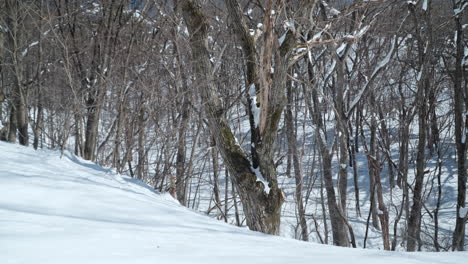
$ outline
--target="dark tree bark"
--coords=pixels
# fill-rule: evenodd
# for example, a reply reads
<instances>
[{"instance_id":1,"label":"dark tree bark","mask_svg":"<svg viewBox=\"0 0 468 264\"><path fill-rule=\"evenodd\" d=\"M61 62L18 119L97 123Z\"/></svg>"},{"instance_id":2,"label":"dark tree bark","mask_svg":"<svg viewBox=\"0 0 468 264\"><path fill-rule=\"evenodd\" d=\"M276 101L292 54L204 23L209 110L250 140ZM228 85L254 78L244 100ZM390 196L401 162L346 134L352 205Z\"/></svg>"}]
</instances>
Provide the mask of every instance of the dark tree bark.
<instances>
[{"instance_id":1,"label":"dark tree bark","mask_svg":"<svg viewBox=\"0 0 468 264\"><path fill-rule=\"evenodd\" d=\"M182 102L181 105L181 119L179 127L176 162L176 181L177 199L182 205L186 205L186 183L188 175L185 174L186 166L185 162L186 156L186 133L188 128L190 116L191 91L190 90L187 83L187 78L182 63L182 56L177 43L178 39L177 32L173 33L175 39L174 50L174 55L176 60L177 86L179 92L178 96L181 97Z\"/></svg>"},{"instance_id":2,"label":"dark tree bark","mask_svg":"<svg viewBox=\"0 0 468 264\"><path fill-rule=\"evenodd\" d=\"M5 47L7 64L8 74L12 84L12 111L10 117L10 124L8 141L12 142L16 142L16 134L18 131L18 139L20 144L27 146L29 145L28 127L28 115L26 101L26 86L24 85L23 68L23 57L20 53L20 44L21 46L23 36L22 31L19 27L23 19L21 3L18 1L6 0L5 4L6 12L5 22L8 29L9 29L6 35L6 43Z\"/></svg>"},{"instance_id":3,"label":"dark tree bark","mask_svg":"<svg viewBox=\"0 0 468 264\"><path fill-rule=\"evenodd\" d=\"M219 186L219 169L218 154L217 149L216 149L214 140L212 140L213 141L212 143L213 147L211 150L212 165L213 173L213 191L215 203L215 207L216 207L219 213L222 213L220 197Z\"/></svg>"},{"instance_id":4,"label":"dark tree bark","mask_svg":"<svg viewBox=\"0 0 468 264\"><path fill-rule=\"evenodd\" d=\"M456 43L455 72L453 76L454 102L455 130L455 137L457 153L458 184L457 187L457 216L456 223L453 235L452 249L454 250L463 251L465 242L465 228L467 216L460 213L461 209L465 208L467 177L467 167L466 163L467 145L466 141L468 137L468 89L465 83L465 89L463 89L463 74L462 63L464 54L463 47L463 39L462 18L461 14L454 17L457 37ZM454 8L460 8L464 1L454 1L457 3ZM466 131L462 131L464 127ZM462 99L465 98L466 102Z\"/></svg>"},{"instance_id":5,"label":"dark tree bark","mask_svg":"<svg viewBox=\"0 0 468 264\"><path fill-rule=\"evenodd\" d=\"M144 174L145 169L146 151L145 153L146 134L145 132L146 128L146 111L145 100L142 95L142 97L140 100L140 107L138 117L138 132L137 149L138 147L137 153L138 151L137 171L136 176L137 174L137 179L142 180L143 180L145 173Z\"/></svg>"}]
</instances>

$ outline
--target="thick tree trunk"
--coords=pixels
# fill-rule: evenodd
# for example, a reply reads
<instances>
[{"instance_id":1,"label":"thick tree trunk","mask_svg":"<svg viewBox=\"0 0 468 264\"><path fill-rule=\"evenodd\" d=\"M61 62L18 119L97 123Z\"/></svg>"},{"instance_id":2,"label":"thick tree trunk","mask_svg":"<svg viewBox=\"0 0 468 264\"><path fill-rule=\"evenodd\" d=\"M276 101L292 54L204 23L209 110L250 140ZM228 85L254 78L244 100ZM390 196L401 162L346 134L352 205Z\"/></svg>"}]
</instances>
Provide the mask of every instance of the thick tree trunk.
<instances>
[{"instance_id":1,"label":"thick tree trunk","mask_svg":"<svg viewBox=\"0 0 468 264\"><path fill-rule=\"evenodd\" d=\"M456 223L453 235L452 249L454 250L463 251L465 242L465 224L467 216L461 214L461 210L465 208L467 176L467 145L466 141L468 137L468 90L465 83L465 92L462 87L463 78L462 80L463 72L462 67L463 55L463 31L462 29L461 16L455 18L455 22L457 34L457 42L456 40L457 49L455 65L454 84L454 104L455 126L455 137L457 153L458 182L457 189L458 193L457 200L457 216ZM464 104L463 97L467 99L465 107ZM459 1L460 7L463 1Z\"/></svg>"},{"instance_id":2,"label":"thick tree trunk","mask_svg":"<svg viewBox=\"0 0 468 264\"><path fill-rule=\"evenodd\" d=\"M145 143L146 139L145 134L146 136L145 130L146 122L145 118L146 112L146 108L145 103L143 98L141 98L140 107L138 118L138 138L137 142L138 148L137 175L137 179L144 181L145 171L145 163L146 165L145 158L146 160Z\"/></svg>"},{"instance_id":3,"label":"thick tree trunk","mask_svg":"<svg viewBox=\"0 0 468 264\"><path fill-rule=\"evenodd\" d=\"M42 132L43 122L43 114L42 95L40 90L37 92L39 93L38 96L37 111L36 118L34 126L34 135L33 148L37 150L39 146L39 143Z\"/></svg>"},{"instance_id":4,"label":"thick tree trunk","mask_svg":"<svg viewBox=\"0 0 468 264\"><path fill-rule=\"evenodd\" d=\"M283 192L279 188L276 177L276 170L274 163L270 160L272 152L267 149L264 161L267 161L261 170L263 177L268 180L270 191L266 193L264 184L258 180L257 176L253 170L250 162L238 143L229 126L224 116L224 111L213 78L207 39L209 26L207 20L201 8L192 1L187 0L179 2L184 19L191 36L190 41L193 59L193 67L197 85L204 104L205 111L208 118L208 127L216 142L217 147L229 171L239 193L248 225L251 230L272 234L279 234L280 218L280 210L284 200ZM278 120L282 111L273 114ZM269 145L273 142L272 138L264 143ZM276 133L275 125L270 134Z\"/></svg>"},{"instance_id":5,"label":"thick tree trunk","mask_svg":"<svg viewBox=\"0 0 468 264\"><path fill-rule=\"evenodd\" d=\"M186 205L186 179L189 175L186 176L185 171L186 163L185 165L186 153L186 133L188 128L190 116L190 102L191 92L188 87L187 80L182 64L182 58L178 47L177 40L177 32L174 32L175 45L174 46L174 55L177 63L176 68L177 76L178 80L176 80L177 89L179 92L178 96L182 97L181 112L181 119L179 129L177 150L176 163L176 185L177 199L182 205Z\"/></svg>"},{"instance_id":6,"label":"thick tree trunk","mask_svg":"<svg viewBox=\"0 0 468 264\"><path fill-rule=\"evenodd\" d=\"M3 120L3 104L5 100L5 96L3 91L4 87L2 82L2 87L0 87L0 122L4 121ZM2 54L1 45L3 44L2 41L1 36L0 38L0 64L2 64ZM0 65L0 78L4 79L3 78L2 67ZM0 136L1 138L1 134Z\"/></svg>"},{"instance_id":7,"label":"thick tree trunk","mask_svg":"<svg viewBox=\"0 0 468 264\"><path fill-rule=\"evenodd\" d=\"M14 102L16 109L16 114L18 134L18 139L20 144L25 146L29 146L28 123L28 114L25 100L24 88L20 85L20 81L18 78L17 82L15 94Z\"/></svg>"},{"instance_id":8,"label":"thick tree trunk","mask_svg":"<svg viewBox=\"0 0 468 264\"><path fill-rule=\"evenodd\" d=\"M333 185L332 166L332 157L326 143L325 139L320 135L326 135L319 130L324 130L323 124L318 107L318 100L316 92L312 91L312 96L314 103L314 109L309 105L309 110L313 115L314 122L316 123L316 131L317 139L321 153L322 163L322 171L327 197L327 203L329 211L331 225L332 227L333 244L338 246L349 247L349 239L346 225L336 198L335 190Z\"/></svg>"},{"instance_id":9,"label":"thick tree trunk","mask_svg":"<svg viewBox=\"0 0 468 264\"><path fill-rule=\"evenodd\" d=\"M215 207L217 208L218 213L222 213L219 189L219 170L218 153L215 146L214 145L215 143L213 139L212 141L213 148L211 149L213 176L213 191L215 203Z\"/></svg>"},{"instance_id":10,"label":"thick tree trunk","mask_svg":"<svg viewBox=\"0 0 468 264\"><path fill-rule=\"evenodd\" d=\"M325 136L326 136L324 124L319 108L319 103L317 91L313 87L311 91L304 90L307 106L312 116L313 121L316 127L315 132L321 155L323 180L327 196L327 204L329 212L332 231L333 244L338 246L349 247L348 228L344 217L340 211L340 208L337 202L335 191L333 184L332 167L332 160L331 149L328 148ZM313 72L309 63L308 73L311 80L313 79ZM325 243L327 243L328 238L326 233L325 238ZM311 98L314 103L312 105Z\"/></svg>"},{"instance_id":11,"label":"thick tree trunk","mask_svg":"<svg viewBox=\"0 0 468 264\"><path fill-rule=\"evenodd\" d=\"M10 111L8 127L7 140L9 142L16 143L16 138L17 140L16 134L17 128L16 109L11 102L9 105Z\"/></svg>"},{"instance_id":12,"label":"thick tree trunk","mask_svg":"<svg viewBox=\"0 0 468 264\"><path fill-rule=\"evenodd\" d=\"M10 125L8 141L12 142L16 142L16 132L18 132L18 139L20 144L27 146L29 145L28 125L28 110L26 104L25 85L24 87L22 57L20 53L20 44L22 40L22 32L19 28L19 24L22 22L20 7L20 3L15 1L7 0L5 4L7 14L5 18L7 28L9 29L8 34L6 34L6 47L7 53L6 60L9 70L9 77L13 84L12 95L12 113L10 116Z\"/></svg>"},{"instance_id":13,"label":"thick tree trunk","mask_svg":"<svg viewBox=\"0 0 468 264\"><path fill-rule=\"evenodd\" d=\"M90 160L95 161L95 154L97 142L98 133L99 115L99 108L96 99L93 95L89 95L90 97L86 100L87 112L87 119L85 133L84 156L84 160Z\"/></svg>"},{"instance_id":14,"label":"thick tree trunk","mask_svg":"<svg viewBox=\"0 0 468 264\"><path fill-rule=\"evenodd\" d=\"M331 224L332 226L333 244L337 246L349 247L349 239L347 230L347 226L345 222L337 202L334 188L333 183L331 167L331 156L326 148L323 143L321 143L322 159L322 165L324 181L327 195L327 203L329 210Z\"/></svg>"},{"instance_id":15,"label":"thick tree trunk","mask_svg":"<svg viewBox=\"0 0 468 264\"><path fill-rule=\"evenodd\" d=\"M341 211L346 219L347 212L346 208L347 194L347 180L348 162L349 162L347 142L348 138L347 121L345 115L344 95L345 85L345 63L346 55L344 55L344 58L338 58L336 65L337 80L335 85L336 111L336 125L340 132L338 137L339 151L339 161L338 184L338 189Z\"/></svg>"}]
</instances>

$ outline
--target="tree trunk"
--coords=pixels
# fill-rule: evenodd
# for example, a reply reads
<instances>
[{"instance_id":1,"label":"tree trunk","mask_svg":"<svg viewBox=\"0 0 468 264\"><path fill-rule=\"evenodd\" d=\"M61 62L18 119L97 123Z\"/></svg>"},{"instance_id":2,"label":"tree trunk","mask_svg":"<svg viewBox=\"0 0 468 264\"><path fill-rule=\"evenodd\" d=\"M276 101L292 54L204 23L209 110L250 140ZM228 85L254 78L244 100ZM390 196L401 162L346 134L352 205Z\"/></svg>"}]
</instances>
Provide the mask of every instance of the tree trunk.
<instances>
[{"instance_id":1,"label":"tree trunk","mask_svg":"<svg viewBox=\"0 0 468 264\"><path fill-rule=\"evenodd\" d=\"M213 139L212 146L213 146L211 150L213 175L213 190L215 203L215 207L217 208L218 213L222 214L220 197L219 188L219 170L218 153L215 146L214 145L215 143Z\"/></svg>"},{"instance_id":2,"label":"tree trunk","mask_svg":"<svg viewBox=\"0 0 468 264\"><path fill-rule=\"evenodd\" d=\"M346 219L347 212L346 208L347 194L347 178L348 164L349 160L347 143L348 139L347 121L345 115L344 97L345 83L345 65L346 55L344 55L344 58L338 58L336 65L337 80L335 85L336 111L336 125L339 131L338 141L339 147L339 161L338 184L338 189L341 211Z\"/></svg>"},{"instance_id":3,"label":"tree trunk","mask_svg":"<svg viewBox=\"0 0 468 264\"><path fill-rule=\"evenodd\" d=\"M264 184L257 180L257 176L253 170L250 162L238 143L227 122L221 102L213 78L207 39L209 26L206 17L201 8L192 1L187 0L179 2L184 19L191 36L190 41L192 52L194 73L196 78L196 84L200 93L208 119L208 127L216 142L217 147L229 171L239 193L248 225L251 230L272 234L279 234L280 218L280 210L284 200L283 193L278 185L276 177L276 169L270 155L273 152L266 147L265 164L260 168L264 178L268 180L270 189L269 193L266 193ZM283 109L274 114L275 122L271 128L275 131L267 131L271 137L264 142L270 146L274 142L272 134L276 132L277 122Z\"/></svg>"},{"instance_id":4,"label":"tree trunk","mask_svg":"<svg viewBox=\"0 0 468 264\"><path fill-rule=\"evenodd\" d=\"M181 119L179 129L177 148L176 165L176 181L177 199L182 205L186 205L186 177L189 177L189 175L186 176L185 172L186 146L186 133L188 128L190 116L190 102L191 92L188 87L187 80L182 64L182 57L180 53L178 45L177 32L174 32L175 45L174 46L174 54L176 61L176 67L177 77L176 84L179 92L178 96L182 97L181 110Z\"/></svg>"},{"instance_id":5,"label":"tree trunk","mask_svg":"<svg viewBox=\"0 0 468 264\"><path fill-rule=\"evenodd\" d=\"M374 156L376 158L373 161L374 179L376 187L375 192L376 190L378 205L378 216L380 221L383 243L385 250L390 250L389 223L389 216L387 208L384 201L383 196L382 185L380 175L380 160L378 151L375 145L375 138L374 141L371 145L371 156ZM374 130L374 138L375 136L375 132L377 125L377 121L375 117L376 116L372 116L371 125L375 128L371 129Z\"/></svg>"},{"instance_id":6,"label":"tree trunk","mask_svg":"<svg viewBox=\"0 0 468 264\"><path fill-rule=\"evenodd\" d=\"M293 101L292 88L292 82L288 82L287 91L287 103L285 115L286 131L289 151L292 155L293 165L296 184L296 188L295 192L297 209L299 221L301 228L301 237L303 241L308 241L308 231L307 222L305 216L305 210L303 202L303 179L301 166L301 162L299 159L299 155L297 147L297 134L294 128L292 108Z\"/></svg>"},{"instance_id":7,"label":"tree trunk","mask_svg":"<svg viewBox=\"0 0 468 264\"><path fill-rule=\"evenodd\" d=\"M89 97L86 101L87 115L87 119L85 133L84 155L84 159L94 161L95 159L95 154L97 142L98 133L99 115L99 108L97 104L96 99L93 95L89 95Z\"/></svg>"},{"instance_id":8,"label":"tree trunk","mask_svg":"<svg viewBox=\"0 0 468 264\"><path fill-rule=\"evenodd\" d=\"M34 127L34 135L33 148L37 150L39 146L39 141L42 133L43 121L43 113L42 96L40 88L38 89L38 93L37 112L36 119Z\"/></svg>"},{"instance_id":9,"label":"tree trunk","mask_svg":"<svg viewBox=\"0 0 468 264\"><path fill-rule=\"evenodd\" d=\"M463 251L465 242L465 224L467 216L460 213L461 209L465 208L466 195L467 173L466 157L467 147L466 141L468 137L468 90L465 83L465 91L463 91L462 84L463 80L462 78L463 74L462 63L464 54L463 53L463 32L461 20L461 15L455 17L455 21L457 38L456 44L457 48L455 64L454 85L454 104L455 126L455 137L457 153L458 185L457 189L458 193L457 200L457 216L456 223L453 235L452 249L454 250ZM463 97L467 98L467 103L464 107ZM460 9L463 1L458 1ZM465 111L465 118L463 115Z\"/></svg>"},{"instance_id":10,"label":"tree trunk","mask_svg":"<svg viewBox=\"0 0 468 264\"><path fill-rule=\"evenodd\" d=\"M420 239L419 235L420 233L421 216L422 200L422 192L424 180L425 160L426 134L426 128L427 124L426 117L426 100L424 92L425 88L428 83L424 82L426 84L420 84L419 86L417 98L418 102L418 129L419 127L418 139L416 165L416 174L415 176L416 180L413 193L413 203L408 224L408 238L407 251L415 251Z\"/></svg>"},{"instance_id":11,"label":"tree trunk","mask_svg":"<svg viewBox=\"0 0 468 264\"><path fill-rule=\"evenodd\" d=\"M6 0L5 5L7 15L5 19L7 28L9 29L6 39L6 50L8 50L6 58L7 65L10 65L8 72L13 84L12 95L12 111L10 117L9 142L16 142L16 132L18 132L18 137L20 145L29 146L28 125L28 115L26 103L25 87L24 85L23 74L22 55L19 53L22 40L22 32L19 28L19 24L22 23L20 4L22 3L14 1Z\"/></svg>"},{"instance_id":12,"label":"tree trunk","mask_svg":"<svg viewBox=\"0 0 468 264\"><path fill-rule=\"evenodd\" d=\"M321 143L322 156L322 160L323 174L327 196L327 202L329 210L331 224L332 226L333 244L337 246L349 247L349 241L347 229L344 219L341 215L340 209L337 202L333 184L331 166L331 160L332 158L325 146L325 150L322 142Z\"/></svg>"},{"instance_id":13,"label":"tree trunk","mask_svg":"<svg viewBox=\"0 0 468 264\"><path fill-rule=\"evenodd\" d=\"M146 157L145 148L146 135L145 131L146 121L145 116L146 112L146 108L144 100L142 95L142 97L140 103L140 108L138 116L138 138L137 142L138 148L137 174L137 179L142 180L143 180L145 175L144 170L145 172L145 161Z\"/></svg>"},{"instance_id":14,"label":"tree trunk","mask_svg":"<svg viewBox=\"0 0 468 264\"><path fill-rule=\"evenodd\" d=\"M427 103L431 82L431 74L430 69L432 58L433 46L431 32L432 29L429 17L431 8L429 0L429 9L424 12L424 16L427 28L427 42L423 42L422 34L419 30L419 27L416 27L418 37L419 64L420 78L417 83L417 88L416 101L418 113L418 139L416 163L415 185L413 191L413 203L408 223L408 234L407 251L415 251L420 243L421 211L423 203L422 198L426 161L425 152L427 136L428 114ZM418 25L417 16L415 12L414 6L410 6L410 11L412 12L416 25Z\"/></svg>"},{"instance_id":15,"label":"tree trunk","mask_svg":"<svg viewBox=\"0 0 468 264\"><path fill-rule=\"evenodd\" d=\"M16 117L16 109L10 101L9 107L10 111L8 129L7 141L9 142L16 143L17 120Z\"/></svg>"}]
</instances>

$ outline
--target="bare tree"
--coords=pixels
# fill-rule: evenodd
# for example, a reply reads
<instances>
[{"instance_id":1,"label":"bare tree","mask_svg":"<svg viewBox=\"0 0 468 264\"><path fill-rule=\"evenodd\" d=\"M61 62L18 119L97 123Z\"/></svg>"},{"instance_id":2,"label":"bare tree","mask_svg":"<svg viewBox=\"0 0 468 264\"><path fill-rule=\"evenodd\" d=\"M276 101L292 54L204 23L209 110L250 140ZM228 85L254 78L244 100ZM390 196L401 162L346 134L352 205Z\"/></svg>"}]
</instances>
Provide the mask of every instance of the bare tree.
<instances>
[{"instance_id":1,"label":"bare tree","mask_svg":"<svg viewBox=\"0 0 468 264\"><path fill-rule=\"evenodd\" d=\"M464 56L466 56L466 45L464 52L463 47L463 32L461 19L463 11L462 6L467 4L462 1L453 0L455 13L454 20L456 36L455 43L456 47L455 62L455 70L452 76L453 84L454 98L455 136L457 155L458 181L457 188L458 193L457 200L457 214L456 225L453 234L452 250L463 251L465 242L465 226L467 217L465 207L466 197L467 171L466 159L467 149L466 139L468 136L468 89L465 82L465 89L463 89L463 65ZM461 211L465 208L465 216Z\"/></svg>"}]
</instances>

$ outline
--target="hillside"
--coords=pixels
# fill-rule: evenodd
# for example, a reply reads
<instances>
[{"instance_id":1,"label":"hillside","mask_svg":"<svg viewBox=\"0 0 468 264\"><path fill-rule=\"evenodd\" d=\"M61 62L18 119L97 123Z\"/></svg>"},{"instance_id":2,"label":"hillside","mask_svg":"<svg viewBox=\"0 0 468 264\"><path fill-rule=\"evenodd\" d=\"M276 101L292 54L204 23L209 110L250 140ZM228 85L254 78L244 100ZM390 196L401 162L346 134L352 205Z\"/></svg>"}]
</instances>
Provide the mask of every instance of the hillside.
<instances>
[{"instance_id":1,"label":"hillside","mask_svg":"<svg viewBox=\"0 0 468 264\"><path fill-rule=\"evenodd\" d=\"M333 247L267 235L232 226L182 207L168 195L155 192L144 184L66 153L61 157L60 152L44 150L35 151L31 148L0 142L0 223L0 263L69 263L220 263L315 263L456 263L462 263L468 258L468 253L407 253Z\"/></svg>"}]
</instances>

